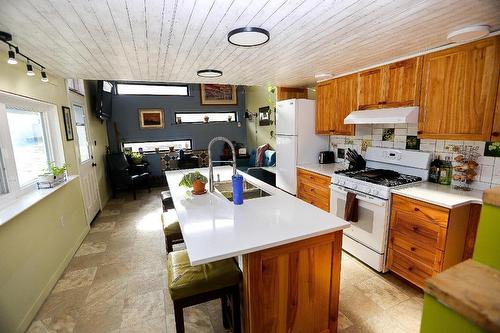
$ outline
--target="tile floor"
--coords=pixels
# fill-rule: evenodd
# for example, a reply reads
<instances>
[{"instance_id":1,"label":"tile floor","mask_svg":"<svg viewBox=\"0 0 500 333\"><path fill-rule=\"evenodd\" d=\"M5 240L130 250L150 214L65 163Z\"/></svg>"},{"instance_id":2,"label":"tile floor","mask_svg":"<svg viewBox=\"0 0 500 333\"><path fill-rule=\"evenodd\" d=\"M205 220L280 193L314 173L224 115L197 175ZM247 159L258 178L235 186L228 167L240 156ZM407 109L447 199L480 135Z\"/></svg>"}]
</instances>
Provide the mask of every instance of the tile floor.
<instances>
[{"instance_id":1,"label":"tile floor","mask_svg":"<svg viewBox=\"0 0 500 333\"><path fill-rule=\"evenodd\" d=\"M166 287L165 264L166 258L164 241L160 218L161 208L158 189L150 193L140 193L136 202L126 195L110 201L93 224L91 230L33 321L28 332L114 332L175 332L173 306ZM422 305L422 293L389 274L378 274L344 252L342 266L339 332L419 332ZM213 301L185 310L186 331L195 333L210 332L224 332L221 321L220 301Z\"/></svg>"}]
</instances>

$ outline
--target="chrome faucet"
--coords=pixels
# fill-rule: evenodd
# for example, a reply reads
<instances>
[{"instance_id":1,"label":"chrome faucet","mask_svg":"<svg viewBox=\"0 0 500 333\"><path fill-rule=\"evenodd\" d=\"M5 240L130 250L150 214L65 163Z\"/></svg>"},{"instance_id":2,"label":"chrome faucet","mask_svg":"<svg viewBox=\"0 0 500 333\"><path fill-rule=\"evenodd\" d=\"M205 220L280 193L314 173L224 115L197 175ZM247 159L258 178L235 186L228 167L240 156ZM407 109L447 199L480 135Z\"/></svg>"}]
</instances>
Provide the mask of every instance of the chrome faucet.
<instances>
[{"instance_id":1,"label":"chrome faucet","mask_svg":"<svg viewBox=\"0 0 500 333\"><path fill-rule=\"evenodd\" d=\"M208 147L209 170L209 191L212 192L214 191L213 172L213 164L214 162L219 163L231 163L231 161L212 161L211 152L211 145L217 141L222 141L226 142L230 146L232 153L232 157L233 175L236 175L236 155L234 146L230 140L225 137L218 136L220 137L215 137L209 142Z\"/></svg>"}]
</instances>

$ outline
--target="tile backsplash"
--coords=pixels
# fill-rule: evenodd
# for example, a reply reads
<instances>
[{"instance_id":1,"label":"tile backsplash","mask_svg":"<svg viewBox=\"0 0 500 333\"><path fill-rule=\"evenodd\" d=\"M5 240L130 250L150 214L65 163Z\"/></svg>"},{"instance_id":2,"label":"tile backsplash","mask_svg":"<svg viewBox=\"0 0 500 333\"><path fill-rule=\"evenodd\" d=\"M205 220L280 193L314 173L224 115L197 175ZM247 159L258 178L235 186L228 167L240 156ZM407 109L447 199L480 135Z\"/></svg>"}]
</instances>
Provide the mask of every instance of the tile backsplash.
<instances>
[{"instance_id":1,"label":"tile backsplash","mask_svg":"<svg viewBox=\"0 0 500 333\"><path fill-rule=\"evenodd\" d=\"M372 125L356 125L356 136L330 136L330 150L336 151L336 148L354 148L364 156L364 148L369 146L378 147L402 149L406 149L407 136L417 136L417 124L374 124ZM433 156L438 154L443 161L449 155L452 159L457 155L455 147L464 145L471 146L477 146L480 156L477 161L479 165L477 169L477 175L474 181L470 186L474 189L483 190L492 187L496 187L500 186L500 157L496 157L484 156L485 142L481 141L434 140L432 139L422 139L420 142L420 151L432 152ZM394 133L389 138L390 141L386 141L388 137L383 135L393 131L384 131L384 129L394 129Z\"/></svg>"}]
</instances>

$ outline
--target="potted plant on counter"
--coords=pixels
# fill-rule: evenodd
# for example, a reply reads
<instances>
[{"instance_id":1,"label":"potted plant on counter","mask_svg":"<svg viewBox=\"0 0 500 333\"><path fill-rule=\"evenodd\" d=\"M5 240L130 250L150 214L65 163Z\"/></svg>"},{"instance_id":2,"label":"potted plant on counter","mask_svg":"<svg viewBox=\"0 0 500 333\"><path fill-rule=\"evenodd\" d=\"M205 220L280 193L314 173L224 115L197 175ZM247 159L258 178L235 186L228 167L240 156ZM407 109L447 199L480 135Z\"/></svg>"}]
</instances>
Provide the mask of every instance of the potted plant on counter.
<instances>
[{"instance_id":1,"label":"potted plant on counter","mask_svg":"<svg viewBox=\"0 0 500 333\"><path fill-rule=\"evenodd\" d=\"M198 195L206 193L205 185L208 181L208 179L198 171L196 171L187 174L183 176L182 180L180 181L179 185L184 187L193 188L192 194Z\"/></svg>"}]
</instances>

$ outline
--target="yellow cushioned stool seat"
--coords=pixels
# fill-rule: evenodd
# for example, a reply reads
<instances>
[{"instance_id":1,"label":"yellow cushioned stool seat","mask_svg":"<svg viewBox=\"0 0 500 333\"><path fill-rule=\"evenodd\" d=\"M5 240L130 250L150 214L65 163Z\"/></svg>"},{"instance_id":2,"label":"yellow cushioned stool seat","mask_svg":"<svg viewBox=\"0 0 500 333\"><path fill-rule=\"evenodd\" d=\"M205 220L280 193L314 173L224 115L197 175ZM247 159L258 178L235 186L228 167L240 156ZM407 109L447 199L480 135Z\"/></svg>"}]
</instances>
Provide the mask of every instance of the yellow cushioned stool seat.
<instances>
[{"instance_id":1,"label":"yellow cushioned stool seat","mask_svg":"<svg viewBox=\"0 0 500 333\"><path fill-rule=\"evenodd\" d=\"M180 225L177 219L177 217L168 212L164 212L166 213L162 213L162 218L161 216L165 236L169 237L168 236L177 234L181 234L181 230Z\"/></svg>"},{"instance_id":2,"label":"yellow cushioned stool seat","mask_svg":"<svg viewBox=\"0 0 500 333\"><path fill-rule=\"evenodd\" d=\"M178 244L183 242L183 238L180 226L176 212L173 210L169 210L163 213L161 217L164 233L167 253L173 251L173 245Z\"/></svg>"},{"instance_id":3,"label":"yellow cushioned stool seat","mask_svg":"<svg viewBox=\"0 0 500 333\"><path fill-rule=\"evenodd\" d=\"M180 299L220 289L237 285L241 279L241 273L234 259L227 259L207 264L192 266L189 259L186 249L180 251L170 252L168 255L167 269L168 275L168 286L171 296L174 301Z\"/></svg>"}]
</instances>

